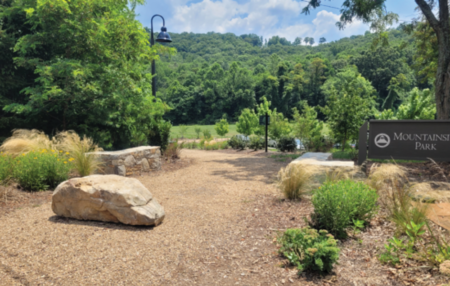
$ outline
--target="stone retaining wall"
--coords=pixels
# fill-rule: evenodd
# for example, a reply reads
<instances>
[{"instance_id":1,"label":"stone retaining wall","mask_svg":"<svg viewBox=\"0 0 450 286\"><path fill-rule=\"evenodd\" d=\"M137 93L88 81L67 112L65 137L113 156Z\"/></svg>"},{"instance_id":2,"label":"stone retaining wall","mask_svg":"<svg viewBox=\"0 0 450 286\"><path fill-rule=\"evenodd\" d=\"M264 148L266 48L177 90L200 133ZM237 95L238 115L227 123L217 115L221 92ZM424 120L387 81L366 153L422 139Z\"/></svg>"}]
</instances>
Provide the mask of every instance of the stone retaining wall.
<instances>
[{"instance_id":1,"label":"stone retaining wall","mask_svg":"<svg viewBox=\"0 0 450 286\"><path fill-rule=\"evenodd\" d=\"M143 172L148 172L161 169L161 156L160 147L146 146L139 147L116 151L93 152L89 154L98 155L103 164L103 174L114 174L124 176L139 175Z\"/></svg>"}]
</instances>

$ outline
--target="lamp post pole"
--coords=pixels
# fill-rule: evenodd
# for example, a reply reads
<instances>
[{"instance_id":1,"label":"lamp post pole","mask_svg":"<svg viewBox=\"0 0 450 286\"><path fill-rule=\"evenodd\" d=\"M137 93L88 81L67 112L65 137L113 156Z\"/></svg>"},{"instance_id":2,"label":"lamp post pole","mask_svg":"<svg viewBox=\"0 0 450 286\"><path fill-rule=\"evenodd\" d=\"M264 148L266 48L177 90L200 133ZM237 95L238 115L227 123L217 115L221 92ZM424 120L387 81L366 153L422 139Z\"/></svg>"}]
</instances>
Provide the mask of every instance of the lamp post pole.
<instances>
[{"instance_id":1,"label":"lamp post pole","mask_svg":"<svg viewBox=\"0 0 450 286\"><path fill-rule=\"evenodd\" d=\"M152 47L155 43L154 36L153 19L156 17L160 17L163 21L163 25L161 29L161 33L158 36L156 40L158 42L172 42L170 36L167 32L167 28L165 26L165 22L164 18L160 15L159 14L155 14L151 19L151 39L150 43ZM156 99L156 76L155 78L156 70L155 65L155 61L153 58L151 67L152 79L152 94Z\"/></svg>"}]
</instances>

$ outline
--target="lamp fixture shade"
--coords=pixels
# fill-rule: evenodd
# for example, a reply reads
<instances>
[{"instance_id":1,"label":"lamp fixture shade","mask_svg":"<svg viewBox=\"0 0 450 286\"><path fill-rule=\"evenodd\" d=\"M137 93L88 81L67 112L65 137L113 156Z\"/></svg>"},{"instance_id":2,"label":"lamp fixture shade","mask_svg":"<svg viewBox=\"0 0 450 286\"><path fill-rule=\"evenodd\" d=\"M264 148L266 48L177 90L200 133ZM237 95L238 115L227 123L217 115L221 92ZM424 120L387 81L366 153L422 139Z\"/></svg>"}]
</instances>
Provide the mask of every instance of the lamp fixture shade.
<instances>
[{"instance_id":1,"label":"lamp fixture shade","mask_svg":"<svg viewBox=\"0 0 450 286\"><path fill-rule=\"evenodd\" d=\"M172 42L171 38L168 32L166 27L162 27L160 32L156 40L158 42Z\"/></svg>"}]
</instances>

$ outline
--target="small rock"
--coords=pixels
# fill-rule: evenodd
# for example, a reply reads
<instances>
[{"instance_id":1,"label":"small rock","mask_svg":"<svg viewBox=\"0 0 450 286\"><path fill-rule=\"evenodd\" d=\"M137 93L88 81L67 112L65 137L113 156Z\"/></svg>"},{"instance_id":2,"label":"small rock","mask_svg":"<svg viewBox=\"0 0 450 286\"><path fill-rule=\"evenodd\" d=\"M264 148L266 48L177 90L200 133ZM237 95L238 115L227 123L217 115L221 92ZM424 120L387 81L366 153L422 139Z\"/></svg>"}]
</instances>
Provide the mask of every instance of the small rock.
<instances>
[{"instance_id":1,"label":"small rock","mask_svg":"<svg viewBox=\"0 0 450 286\"><path fill-rule=\"evenodd\" d=\"M129 156L128 155L124 161L125 166L130 167L134 166L136 164L136 160L135 160L134 156L130 155Z\"/></svg>"},{"instance_id":2,"label":"small rock","mask_svg":"<svg viewBox=\"0 0 450 286\"><path fill-rule=\"evenodd\" d=\"M450 276L450 260L448 260L444 261L444 262L440 264L440 268L439 269L441 274L448 276Z\"/></svg>"},{"instance_id":3,"label":"small rock","mask_svg":"<svg viewBox=\"0 0 450 286\"><path fill-rule=\"evenodd\" d=\"M285 280L283 278L281 281L282 284L285 284Z\"/></svg>"},{"instance_id":4,"label":"small rock","mask_svg":"<svg viewBox=\"0 0 450 286\"><path fill-rule=\"evenodd\" d=\"M116 166L115 169L115 173L120 176L126 176L126 167L123 165L119 166Z\"/></svg>"}]
</instances>

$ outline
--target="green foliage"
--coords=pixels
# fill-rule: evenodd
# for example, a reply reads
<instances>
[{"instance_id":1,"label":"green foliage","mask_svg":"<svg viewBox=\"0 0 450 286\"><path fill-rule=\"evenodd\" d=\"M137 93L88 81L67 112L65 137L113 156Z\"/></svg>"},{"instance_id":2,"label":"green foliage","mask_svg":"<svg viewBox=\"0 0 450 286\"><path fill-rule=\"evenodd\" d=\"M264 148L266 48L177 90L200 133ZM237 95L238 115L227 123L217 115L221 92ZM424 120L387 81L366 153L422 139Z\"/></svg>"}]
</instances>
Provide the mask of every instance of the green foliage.
<instances>
[{"instance_id":1,"label":"green foliage","mask_svg":"<svg viewBox=\"0 0 450 286\"><path fill-rule=\"evenodd\" d=\"M229 131L229 125L226 119L221 119L220 121L216 123L215 128L215 130L219 136L225 136Z\"/></svg>"},{"instance_id":2,"label":"green foliage","mask_svg":"<svg viewBox=\"0 0 450 286\"><path fill-rule=\"evenodd\" d=\"M277 142L277 149L281 151L282 152L292 152L296 150L296 147L297 145L293 136L282 136Z\"/></svg>"},{"instance_id":3,"label":"green foliage","mask_svg":"<svg viewBox=\"0 0 450 286\"><path fill-rule=\"evenodd\" d=\"M210 130L205 128L205 129L202 130L203 136L205 140L209 140L212 139L211 131Z\"/></svg>"},{"instance_id":4,"label":"green foliage","mask_svg":"<svg viewBox=\"0 0 450 286\"><path fill-rule=\"evenodd\" d=\"M238 136L235 135L228 140L228 144L232 149L243 150L247 147L247 143L242 137Z\"/></svg>"},{"instance_id":5,"label":"green foliage","mask_svg":"<svg viewBox=\"0 0 450 286\"><path fill-rule=\"evenodd\" d=\"M249 138L250 140L248 146L249 148L254 150L255 151L266 148L265 147L265 141L263 137L257 136L250 136Z\"/></svg>"},{"instance_id":6,"label":"green foliage","mask_svg":"<svg viewBox=\"0 0 450 286\"><path fill-rule=\"evenodd\" d=\"M374 104L372 96L375 92L370 83L361 76L358 72L349 69L338 74L343 76L338 76L339 81L344 81L340 90L334 89L333 85L326 85L331 87L328 91L330 95L326 107L321 109L327 117L329 126L335 139L342 144L342 150L346 142L356 140L358 136L359 129L366 119L370 117L372 108ZM364 94L364 97L359 96Z\"/></svg>"},{"instance_id":7,"label":"green foliage","mask_svg":"<svg viewBox=\"0 0 450 286\"><path fill-rule=\"evenodd\" d=\"M391 109L386 109L381 112L379 112L377 111L374 115L377 120L397 120L394 113Z\"/></svg>"},{"instance_id":8,"label":"green foliage","mask_svg":"<svg viewBox=\"0 0 450 286\"><path fill-rule=\"evenodd\" d=\"M197 139L200 139L201 128L199 127L195 127L195 132L197 135Z\"/></svg>"},{"instance_id":9,"label":"green foliage","mask_svg":"<svg viewBox=\"0 0 450 286\"><path fill-rule=\"evenodd\" d=\"M2 151L0 154L0 184L7 183L8 181L12 176L14 164L13 162L14 158L10 155L4 154Z\"/></svg>"},{"instance_id":10,"label":"green foliage","mask_svg":"<svg viewBox=\"0 0 450 286\"><path fill-rule=\"evenodd\" d=\"M346 148L348 149L344 149L344 151L335 149L331 150L332 155L333 159L345 159L352 160L357 157L358 151L359 150L352 148Z\"/></svg>"},{"instance_id":11,"label":"green foliage","mask_svg":"<svg viewBox=\"0 0 450 286\"><path fill-rule=\"evenodd\" d=\"M153 120L147 137L148 141L148 144L152 146L160 146L161 148L161 152L164 152L169 144L170 130L172 127L171 123L163 120L157 121Z\"/></svg>"},{"instance_id":12,"label":"green foliage","mask_svg":"<svg viewBox=\"0 0 450 286\"><path fill-rule=\"evenodd\" d=\"M150 60L159 58L156 54L157 50L173 53L173 50L157 46L150 48L148 35L140 22L134 18L135 14L128 1L94 0L66 1L50 1L15 0L0 10L1 28L9 39L15 39L11 44L14 59L11 65L26 71L21 77L33 74L22 87L21 92L1 99L3 110L16 118L24 118L23 125L41 129L49 133L55 130L74 130L79 134L87 135L106 148L123 148L147 143L147 136L152 128L152 120L161 117L168 108L159 100L155 101L151 93L151 77L149 67ZM134 4L143 4L140 0ZM21 83L25 79L18 78Z\"/></svg>"},{"instance_id":13,"label":"green foliage","mask_svg":"<svg viewBox=\"0 0 450 286\"><path fill-rule=\"evenodd\" d=\"M293 110L294 123L293 126L293 133L302 143L307 150L314 151L321 151L322 148L325 147L325 139L322 134L323 134L323 123L317 119L317 113L313 107L311 107L306 103L304 103L302 115L295 107Z\"/></svg>"},{"instance_id":14,"label":"green foliage","mask_svg":"<svg viewBox=\"0 0 450 286\"><path fill-rule=\"evenodd\" d=\"M418 88L414 88L404 102L399 106L397 114L397 118L401 120L410 119L419 120L434 119L436 112L436 106L433 100L433 97L429 89L419 90Z\"/></svg>"},{"instance_id":15,"label":"green foliage","mask_svg":"<svg viewBox=\"0 0 450 286\"><path fill-rule=\"evenodd\" d=\"M13 177L20 185L23 189L30 191L38 191L56 187L60 183L68 179L68 176L72 166L73 157L71 158L69 153L58 152L54 150L49 151L45 149L39 152L34 151L18 156L14 161Z\"/></svg>"},{"instance_id":16,"label":"green foliage","mask_svg":"<svg viewBox=\"0 0 450 286\"><path fill-rule=\"evenodd\" d=\"M314 206L314 212L311 217L313 225L319 229L326 229L337 237L342 238L347 237L346 228L350 226L354 220L362 220L368 223L377 210L377 200L378 196L376 191L363 183L350 180L343 180L336 183L328 182L324 184L316 190L312 198L312 202Z\"/></svg>"},{"instance_id":17,"label":"green foliage","mask_svg":"<svg viewBox=\"0 0 450 286\"><path fill-rule=\"evenodd\" d=\"M253 134L254 130L258 127L259 121L257 116L254 111L246 108L242 112L237 123L236 122L237 131L242 134L246 136Z\"/></svg>"},{"instance_id":18,"label":"green foliage","mask_svg":"<svg viewBox=\"0 0 450 286\"><path fill-rule=\"evenodd\" d=\"M318 231L308 227L298 229L287 229L282 236L278 238L278 241L281 245L279 252L285 256L289 261L289 262L297 267L299 274L304 271L311 271L329 273L332 271L334 265L337 261L339 257L339 249L337 246L337 242L332 235L325 230Z\"/></svg>"},{"instance_id":19,"label":"green foliage","mask_svg":"<svg viewBox=\"0 0 450 286\"><path fill-rule=\"evenodd\" d=\"M268 126L268 130L269 136L273 139L279 139L284 136L286 136L291 133L292 129L291 125L289 124L288 119L284 117L282 113L278 113L276 109L272 111L270 121L270 125Z\"/></svg>"}]
</instances>

